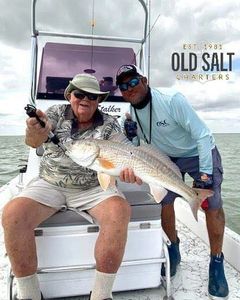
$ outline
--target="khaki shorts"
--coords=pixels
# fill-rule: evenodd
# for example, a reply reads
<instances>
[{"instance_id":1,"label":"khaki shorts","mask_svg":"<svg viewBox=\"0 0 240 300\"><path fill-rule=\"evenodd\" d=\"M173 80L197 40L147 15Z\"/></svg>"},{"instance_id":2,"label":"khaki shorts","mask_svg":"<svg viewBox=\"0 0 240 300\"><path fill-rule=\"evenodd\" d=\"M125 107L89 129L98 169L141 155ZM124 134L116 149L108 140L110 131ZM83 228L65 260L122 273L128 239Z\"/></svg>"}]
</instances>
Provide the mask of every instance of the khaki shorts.
<instances>
[{"instance_id":1,"label":"khaki shorts","mask_svg":"<svg viewBox=\"0 0 240 300\"><path fill-rule=\"evenodd\" d=\"M100 186L95 187L84 191L79 189L72 189L64 188L53 185L38 177L30 181L23 191L18 194L17 197L26 197L36 201L47 206L54 208L57 210L63 210L68 209L76 211L81 214L81 211L86 211L92 208L109 197L118 196L124 199L126 198L116 187L108 189L104 192Z\"/></svg>"}]
</instances>

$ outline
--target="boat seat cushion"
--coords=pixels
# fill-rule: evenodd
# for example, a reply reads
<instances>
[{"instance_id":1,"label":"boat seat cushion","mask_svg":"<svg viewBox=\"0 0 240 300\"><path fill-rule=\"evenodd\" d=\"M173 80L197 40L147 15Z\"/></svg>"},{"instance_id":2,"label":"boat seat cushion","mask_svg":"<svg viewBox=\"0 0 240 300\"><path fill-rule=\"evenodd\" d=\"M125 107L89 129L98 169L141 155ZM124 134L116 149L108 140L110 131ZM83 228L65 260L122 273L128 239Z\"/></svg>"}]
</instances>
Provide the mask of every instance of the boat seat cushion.
<instances>
[{"instance_id":1,"label":"boat seat cushion","mask_svg":"<svg viewBox=\"0 0 240 300\"><path fill-rule=\"evenodd\" d=\"M126 198L130 204L132 209L131 222L153 220L159 220L161 215L161 204L157 204L152 197L147 191L139 190L141 191L123 191ZM64 226L83 225L92 224L80 215L73 211L68 210L63 212L59 212L55 214L42 223L39 227L55 227Z\"/></svg>"}]
</instances>

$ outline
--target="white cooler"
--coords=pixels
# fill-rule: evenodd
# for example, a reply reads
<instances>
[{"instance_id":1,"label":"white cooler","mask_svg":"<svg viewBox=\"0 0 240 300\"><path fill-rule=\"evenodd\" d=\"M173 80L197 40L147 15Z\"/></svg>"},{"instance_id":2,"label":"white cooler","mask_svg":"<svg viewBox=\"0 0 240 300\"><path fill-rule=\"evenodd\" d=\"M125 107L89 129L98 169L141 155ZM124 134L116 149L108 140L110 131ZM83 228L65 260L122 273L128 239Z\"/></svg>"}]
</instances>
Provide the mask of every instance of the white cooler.
<instances>
[{"instance_id":1,"label":"white cooler","mask_svg":"<svg viewBox=\"0 0 240 300\"><path fill-rule=\"evenodd\" d=\"M35 230L38 258L38 271L41 289L44 297L48 298L74 296L89 294L92 288L93 284L95 268L94 249L95 242L98 235L98 226L92 224L76 213L71 211L57 213L42 224ZM132 213L131 220L129 224L127 243L123 260L115 281L113 291L122 291L158 287L161 283L161 264L166 261L165 255L166 251L163 251L163 235L160 218L161 212L161 205L155 203L151 196L145 191L124 191L126 197L131 204L132 208Z\"/></svg>"}]
</instances>

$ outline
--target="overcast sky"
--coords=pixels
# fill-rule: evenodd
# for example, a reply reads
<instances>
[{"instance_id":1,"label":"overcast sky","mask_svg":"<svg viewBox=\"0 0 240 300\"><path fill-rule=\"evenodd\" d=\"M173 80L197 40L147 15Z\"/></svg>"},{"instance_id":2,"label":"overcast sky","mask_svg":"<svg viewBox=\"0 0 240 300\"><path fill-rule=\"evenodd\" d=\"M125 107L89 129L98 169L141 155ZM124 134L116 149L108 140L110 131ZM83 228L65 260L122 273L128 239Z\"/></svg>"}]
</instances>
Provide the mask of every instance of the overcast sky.
<instances>
[{"instance_id":1,"label":"overcast sky","mask_svg":"<svg viewBox=\"0 0 240 300\"><path fill-rule=\"evenodd\" d=\"M240 0L162 0L151 0L151 24L157 20L151 34L151 73L150 80L151 86L173 87L185 94L191 104L214 132L240 132ZM28 102L30 75L30 12L31 0L0 0L1 11L0 16L0 128L0 134L24 134L25 116L23 108ZM73 32L91 33L91 21L92 7L87 4L92 4L93 0L38 0L39 19L38 24L40 28L45 29L63 30ZM202 44L222 44L222 50L216 50L220 59L220 52L223 52L224 67L229 67L229 57L226 52L235 52L232 61L232 71L217 72L218 77L221 73L223 80L179 80L184 72L173 72L171 65L171 57L174 52L183 52L187 60L188 50L183 48L184 44L197 44L198 49L190 50L197 55L199 64L201 63L199 58L203 51ZM109 34L127 36L131 35L139 37L142 31L141 20L143 15L141 7L137 4L138 0L123 0L119 1L103 0L95 0L95 33L104 35ZM191 75L200 73L199 69L188 74ZM210 77L214 74L208 71ZM208 49L210 56L213 52ZM44 43L42 39L40 45Z\"/></svg>"}]
</instances>

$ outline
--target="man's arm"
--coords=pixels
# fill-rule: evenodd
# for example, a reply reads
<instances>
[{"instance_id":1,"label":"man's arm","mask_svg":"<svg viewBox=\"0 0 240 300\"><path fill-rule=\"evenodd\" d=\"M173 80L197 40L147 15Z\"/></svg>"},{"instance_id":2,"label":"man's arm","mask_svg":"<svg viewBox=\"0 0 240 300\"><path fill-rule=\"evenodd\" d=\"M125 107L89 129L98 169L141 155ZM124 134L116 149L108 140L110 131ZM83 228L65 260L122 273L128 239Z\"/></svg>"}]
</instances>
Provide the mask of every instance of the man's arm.
<instances>
[{"instance_id":1,"label":"man's arm","mask_svg":"<svg viewBox=\"0 0 240 300\"><path fill-rule=\"evenodd\" d=\"M178 93L173 97L172 106L172 111L175 119L177 123L190 133L192 138L196 141L198 150L199 158L199 171L204 174L207 174L211 175L213 170L212 163L212 156L213 138L211 133L209 129L206 125L200 118L182 94Z\"/></svg>"}]
</instances>

